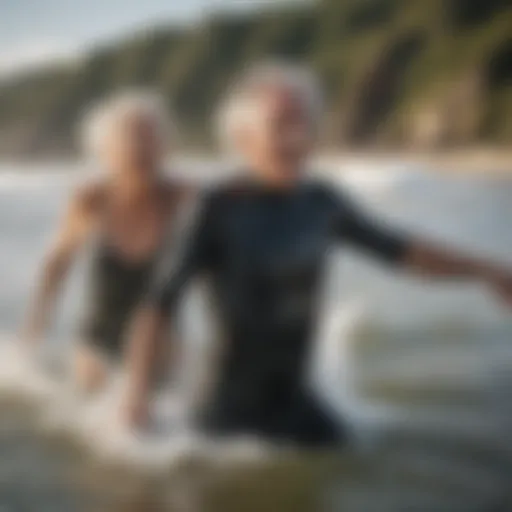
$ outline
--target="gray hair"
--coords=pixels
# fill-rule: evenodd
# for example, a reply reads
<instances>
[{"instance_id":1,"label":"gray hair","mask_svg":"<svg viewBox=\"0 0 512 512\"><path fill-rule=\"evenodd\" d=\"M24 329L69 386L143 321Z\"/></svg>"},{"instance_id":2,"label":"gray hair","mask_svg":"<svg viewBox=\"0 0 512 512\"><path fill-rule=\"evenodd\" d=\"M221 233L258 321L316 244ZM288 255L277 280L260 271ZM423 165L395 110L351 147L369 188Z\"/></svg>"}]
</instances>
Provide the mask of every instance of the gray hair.
<instances>
[{"instance_id":1,"label":"gray hair","mask_svg":"<svg viewBox=\"0 0 512 512\"><path fill-rule=\"evenodd\" d=\"M229 149L233 149L233 136L242 126L250 123L258 108L255 101L257 94L263 88L269 86L280 86L295 92L305 106L314 132L318 130L323 112L323 94L317 77L311 70L303 66L287 62L274 61L251 67L236 80L221 103L217 119L217 130L221 143Z\"/></svg>"},{"instance_id":2,"label":"gray hair","mask_svg":"<svg viewBox=\"0 0 512 512\"><path fill-rule=\"evenodd\" d=\"M80 129L80 137L83 149L91 156L95 157L99 156L106 141L111 134L127 116L138 114L146 116L154 121L158 135L165 144L170 137L175 135L175 127L172 121L163 97L151 90L127 90L110 96L94 105L84 115Z\"/></svg>"}]
</instances>

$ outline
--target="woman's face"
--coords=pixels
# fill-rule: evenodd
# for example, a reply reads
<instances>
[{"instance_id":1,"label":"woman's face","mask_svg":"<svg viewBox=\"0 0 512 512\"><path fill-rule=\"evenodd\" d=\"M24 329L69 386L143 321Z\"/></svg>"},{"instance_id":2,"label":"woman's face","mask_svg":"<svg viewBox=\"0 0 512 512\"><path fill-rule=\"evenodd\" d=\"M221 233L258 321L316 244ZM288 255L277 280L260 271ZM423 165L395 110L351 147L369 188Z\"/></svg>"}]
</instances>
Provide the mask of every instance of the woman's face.
<instances>
[{"instance_id":1,"label":"woman's face","mask_svg":"<svg viewBox=\"0 0 512 512\"><path fill-rule=\"evenodd\" d=\"M296 93L288 88L276 86L266 88L258 92L255 99L254 118L249 122L245 132L240 134L241 149L252 170L267 180L279 185L294 183L299 177L305 161L309 155L313 146L314 140L310 117L306 107Z\"/></svg>"},{"instance_id":2,"label":"woman's face","mask_svg":"<svg viewBox=\"0 0 512 512\"><path fill-rule=\"evenodd\" d=\"M106 141L105 148L105 159L108 166L114 173L133 173L149 175L156 173L159 169L163 155L163 142L160 135L157 122L149 115L139 112L131 112L120 118L116 123Z\"/></svg>"}]
</instances>

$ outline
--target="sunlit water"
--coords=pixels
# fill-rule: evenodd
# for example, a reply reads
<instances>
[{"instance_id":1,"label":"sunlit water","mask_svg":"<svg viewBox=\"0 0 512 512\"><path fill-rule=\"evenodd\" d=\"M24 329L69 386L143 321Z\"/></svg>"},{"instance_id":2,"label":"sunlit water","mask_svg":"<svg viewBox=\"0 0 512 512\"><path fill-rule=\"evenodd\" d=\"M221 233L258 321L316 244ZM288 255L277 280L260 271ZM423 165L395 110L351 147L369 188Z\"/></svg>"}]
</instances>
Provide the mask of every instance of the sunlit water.
<instances>
[{"instance_id":1,"label":"sunlit water","mask_svg":"<svg viewBox=\"0 0 512 512\"><path fill-rule=\"evenodd\" d=\"M14 348L14 336L48 236L78 175L61 168L22 169L40 172L20 175L20 167L3 165L0 176L0 327L3 333L0 346L0 511L159 511L164 510L303 511L511 511L512 448L512 328L508 313L480 285L428 283L399 274L347 249L332 254L330 275L326 283L324 315L318 334L318 350L312 363L312 377L319 391L355 433L352 445L340 453L312 455L293 453L283 447L267 447L259 440L236 439L221 445L192 433L186 423L186 385L179 393L163 389L157 401L156 432L134 440L115 423L122 375L115 377L108 393L86 402L43 364L29 361ZM326 178L336 186L347 186L370 210L406 229L499 261L512 263L512 181L469 177L443 177L397 164L378 171L357 163L345 164L342 177L337 162L322 162ZM59 310L57 326L45 347L45 359L64 361L70 349L83 295L85 256L79 264ZM189 345L185 375L193 375L208 337L208 319L199 297L192 296L184 313ZM211 166L193 165L198 177Z\"/></svg>"}]
</instances>

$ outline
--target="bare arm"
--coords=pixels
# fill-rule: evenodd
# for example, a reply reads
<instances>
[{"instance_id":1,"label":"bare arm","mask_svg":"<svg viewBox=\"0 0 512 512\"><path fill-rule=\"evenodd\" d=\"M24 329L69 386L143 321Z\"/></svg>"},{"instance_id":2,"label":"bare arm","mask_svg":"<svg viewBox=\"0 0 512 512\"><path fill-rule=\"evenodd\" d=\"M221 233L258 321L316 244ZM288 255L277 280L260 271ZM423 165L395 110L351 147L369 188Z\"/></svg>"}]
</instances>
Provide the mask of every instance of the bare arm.
<instances>
[{"instance_id":1,"label":"bare arm","mask_svg":"<svg viewBox=\"0 0 512 512\"><path fill-rule=\"evenodd\" d=\"M404 266L416 274L432 278L457 279L476 279L492 287L505 302L512 306L512 269L507 269L498 265L479 260L461 253L428 243L412 241L409 246L404 256Z\"/></svg>"},{"instance_id":2,"label":"bare arm","mask_svg":"<svg viewBox=\"0 0 512 512\"><path fill-rule=\"evenodd\" d=\"M42 271L22 329L22 338L24 342L32 344L36 343L44 333L53 310L62 284L78 250L81 246L89 229L91 222L91 211L88 191L84 190L75 195L72 199L58 229L55 238L43 260Z\"/></svg>"},{"instance_id":3,"label":"bare arm","mask_svg":"<svg viewBox=\"0 0 512 512\"><path fill-rule=\"evenodd\" d=\"M169 328L168 317L161 312L159 308L149 305L140 309L136 315L132 332L128 341L126 359L127 363L126 367L128 374L128 384L126 392L123 414L125 423L140 425L146 423L148 412L147 402L150 392L152 372L155 367L158 343L166 334ZM165 340L170 343L174 340Z\"/></svg>"}]
</instances>

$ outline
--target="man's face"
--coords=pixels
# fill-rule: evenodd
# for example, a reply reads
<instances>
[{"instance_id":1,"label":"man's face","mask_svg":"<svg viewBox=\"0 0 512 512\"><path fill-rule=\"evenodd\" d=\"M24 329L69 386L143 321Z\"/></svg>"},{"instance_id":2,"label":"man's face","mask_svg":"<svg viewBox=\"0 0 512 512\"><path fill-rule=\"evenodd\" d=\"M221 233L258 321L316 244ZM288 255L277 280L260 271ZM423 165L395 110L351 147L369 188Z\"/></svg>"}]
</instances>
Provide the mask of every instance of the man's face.
<instances>
[{"instance_id":1,"label":"man's face","mask_svg":"<svg viewBox=\"0 0 512 512\"><path fill-rule=\"evenodd\" d=\"M110 168L115 172L133 172L150 174L158 170L163 154L163 149L157 124L151 117L139 112L132 112L119 119L112 131L105 145L105 158Z\"/></svg>"},{"instance_id":2,"label":"man's face","mask_svg":"<svg viewBox=\"0 0 512 512\"><path fill-rule=\"evenodd\" d=\"M265 88L255 93L253 118L248 123L240 138L242 152L251 166L253 171L276 183L285 184L295 181L299 176L305 162L313 146L313 131L307 109L296 93L288 88L275 86Z\"/></svg>"}]
</instances>

